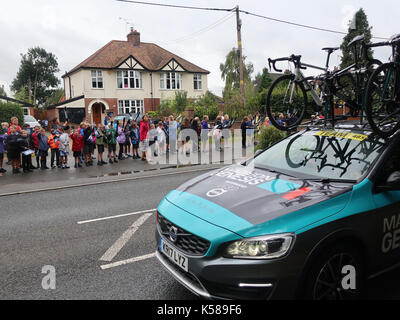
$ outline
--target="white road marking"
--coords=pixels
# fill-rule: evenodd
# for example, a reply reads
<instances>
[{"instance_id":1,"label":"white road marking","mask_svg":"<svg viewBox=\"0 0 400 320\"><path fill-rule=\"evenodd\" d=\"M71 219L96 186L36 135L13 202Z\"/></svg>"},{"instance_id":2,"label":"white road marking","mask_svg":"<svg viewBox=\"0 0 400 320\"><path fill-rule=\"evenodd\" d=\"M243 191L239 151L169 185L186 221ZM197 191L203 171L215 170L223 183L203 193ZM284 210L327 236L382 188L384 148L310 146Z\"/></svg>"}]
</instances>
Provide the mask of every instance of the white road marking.
<instances>
[{"instance_id":1,"label":"white road marking","mask_svg":"<svg viewBox=\"0 0 400 320\"><path fill-rule=\"evenodd\" d=\"M122 248L130 239L139 228L153 213L152 211L151 213L147 213L138 218L131 226L128 230L126 230L123 234L105 253L100 259L100 260L105 261L111 261L118 253Z\"/></svg>"},{"instance_id":2,"label":"white road marking","mask_svg":"<svg viewBox=\"0 0 400 320\"><path fill-rule=\"evenodd\" d=\"M149 254L132 258L108 264L102 265L100 266L102 270L103 270L131 263L144 260L155 257L155 253L150 253L152 254Z\"/></svg>"},{"instance_id":3,"label":"white road marking","mask_svg":"<svg viewBox=\"0 0 400 320\"><path fill-rule=\"evenodd\" d=\"M129 213L112 216L110 216L99 218L89 220L79 221L78 220L77 224L83 224L100 221L106 220L123 217L134 215L137 215L152 212L152 213L156 211L156 209L150 209L146 210Z\"/></svg>"}]
</instances>

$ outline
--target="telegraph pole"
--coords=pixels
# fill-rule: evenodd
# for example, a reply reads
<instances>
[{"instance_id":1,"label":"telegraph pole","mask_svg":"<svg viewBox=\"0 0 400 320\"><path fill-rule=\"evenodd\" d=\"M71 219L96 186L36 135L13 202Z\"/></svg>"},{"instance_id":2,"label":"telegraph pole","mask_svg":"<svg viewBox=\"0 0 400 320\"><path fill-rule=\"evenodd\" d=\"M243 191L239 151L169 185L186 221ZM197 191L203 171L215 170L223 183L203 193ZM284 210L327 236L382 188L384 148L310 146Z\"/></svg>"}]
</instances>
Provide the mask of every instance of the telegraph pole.
<instances>
[{"instance_id":1,"label":"telegraph pole","mask_svg":"<svg viewBox=\"0 0 400 320\"><path fill-rule=\"evenodd\" d=\"M238 51L239 65L240 85L240 90L242 106L243 107L245 106L244 85L243 64L242 46L241 35L241 21L239 15L239 6L236 6L236 15L237 31Z\"/></svg>"}]
</instances>

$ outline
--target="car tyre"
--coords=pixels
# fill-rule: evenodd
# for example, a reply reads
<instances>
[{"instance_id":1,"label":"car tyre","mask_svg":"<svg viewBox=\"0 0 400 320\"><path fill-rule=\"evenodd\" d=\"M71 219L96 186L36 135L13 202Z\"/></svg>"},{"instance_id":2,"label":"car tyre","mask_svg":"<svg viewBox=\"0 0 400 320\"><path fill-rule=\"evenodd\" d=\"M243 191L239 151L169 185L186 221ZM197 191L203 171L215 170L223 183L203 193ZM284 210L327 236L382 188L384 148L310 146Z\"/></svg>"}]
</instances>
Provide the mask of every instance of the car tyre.
<instances>
[{"instance_id":1,"label":"car tyre","mask_svg":"<svg viewBox=\"0 0 400 320\"><path fill-rule=\"evenodd\" d=\"M306 273L303 293L302 298L309 300L354 300L362 298L364 283L364 274L365 270L364 263L364 259L357 249L345 244L339 244L326 249L311 262L310 267ZM342 272L345 265L353 266L355 273L355 288L343 288L343 282L349 285L349 277L352 272Z\"/></svg>"}]
</instances>

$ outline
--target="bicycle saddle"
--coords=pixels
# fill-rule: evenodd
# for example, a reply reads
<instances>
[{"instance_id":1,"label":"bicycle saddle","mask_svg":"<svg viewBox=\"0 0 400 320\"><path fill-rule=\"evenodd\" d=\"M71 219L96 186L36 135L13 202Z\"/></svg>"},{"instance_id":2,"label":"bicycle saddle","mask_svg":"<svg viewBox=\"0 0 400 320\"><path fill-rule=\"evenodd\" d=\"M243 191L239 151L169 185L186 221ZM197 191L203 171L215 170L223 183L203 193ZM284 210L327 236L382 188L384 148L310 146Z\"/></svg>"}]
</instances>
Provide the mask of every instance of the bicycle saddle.
<instances>
[{"instance_id":1,"label":"bicycle saddle","mask_svg":"<svg viewBox=\"0 0 400 320\"><path fill-rule=\"evenodd\" d=\"M365 39L365 35L363 34L355 37L349 42L348 46L350 46L356 43L364 40Z\"/></svg>"},{"instance_id":2,"label":"bicycle saddle","mask_svg":"<svg viewBox=\"0 0 400 320\"><path fill-rule=\"evenodd\" d=\"M392 36L391 36L389 40L389 42L394 43L399 42L400 40L400 34L396 34Z\"/></svg>"},{"instance_id":3,"label":"bicycle saddle","mask_svg":"<svg viewBox=\"0 0 400 320\"><path fill-rule=\"evenodd\" d=\"M337 47L326 47L321 49L322 50L326 51L330 53L331 53L341 48Z\"/></svg>"}]
</instances>

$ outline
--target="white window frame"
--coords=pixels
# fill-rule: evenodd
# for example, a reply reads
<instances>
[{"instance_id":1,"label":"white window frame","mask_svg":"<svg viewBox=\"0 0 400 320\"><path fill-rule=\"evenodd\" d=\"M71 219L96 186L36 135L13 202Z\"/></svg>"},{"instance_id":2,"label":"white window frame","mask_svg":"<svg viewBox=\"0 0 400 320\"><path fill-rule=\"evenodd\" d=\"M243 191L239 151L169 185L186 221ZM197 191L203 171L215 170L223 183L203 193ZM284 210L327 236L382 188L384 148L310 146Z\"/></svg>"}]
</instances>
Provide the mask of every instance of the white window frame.
<instances>
[{"instance_id":1,"label":"white window frame","mask_svg":"<svg viewBox=\"0 0 400 320\"><path fill-rule=\"evenodd\" d=\"M160 74L160 89L165 90L183 90L183 88L182 73L176 72L165 72Z\"/></svg>"},{"instance_id":2,"label":"white window frame","mask_svg":"<svg viewBox=\"0 0 400 320\"><path fill-rule=\"evenodd\" d=\"M142 73L140 71L132 70L118 70L116 74L117 82L117 89L143 89Z\"/></svg>"},{"instance_id":3,"label":"white window frame","mask_svg":"<svg viewBox=\"0 0 400 320\"><path fill-rule=\"evenodd\" d=\"M144 112L144 100L137 99L133 99L127 100L129 99L125 100L118 100L118 114L137 113L139 112L143 114Z\"/></svg>"},{"instance_id":4,"label":"white window frame","mask_svg":"<svg viewBox=\"0 0 400 320\"><path fill-rule=\"evenodd\" d=\"M194 90L203 90L202 85L202 75L200 74L194 74L193 76L193 80Z\"/></svg>"},{"instance_id":5,"label":"white window frame","mask_svg":"<svg viewBox=\"0 0 400 320\"><path fill-rule=\"evenodd\" d=\"M92 89L104 89L104 81L103 74L102 70L91 70L91 83ZM101 88L99 85L101 82Z\"/></svg>"}]
</instances>

